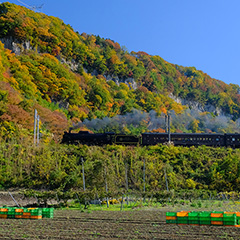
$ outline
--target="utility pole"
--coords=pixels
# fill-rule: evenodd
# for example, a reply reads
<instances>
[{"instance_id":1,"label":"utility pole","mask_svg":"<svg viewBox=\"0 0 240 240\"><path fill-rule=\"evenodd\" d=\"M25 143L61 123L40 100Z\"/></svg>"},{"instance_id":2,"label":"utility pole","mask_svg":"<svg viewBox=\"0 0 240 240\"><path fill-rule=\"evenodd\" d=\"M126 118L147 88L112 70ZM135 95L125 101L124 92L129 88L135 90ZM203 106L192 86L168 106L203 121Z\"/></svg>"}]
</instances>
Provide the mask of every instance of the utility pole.
<instances>
[{"instance_id":1,"label":"utility pole","mask_svg":"<svg viewBox=\"0 0 240 240\"><path fill-rule=\"evenodd\" d=\"M143 158L143 183L144 181L143 191L145 194L145 158Z\"/></svg>"},{"instance_id":2,"label":"utility pole","mask_svg":"<svg viewBox=\"0 0 240 240\"><path fill-rule=\"evenodd\" d=\"M125 162L125 174L126 186L127 194L128 192L128 175L127 162ZM128 204L128 194L127 196L127 206Z\"/></svg>"},{"instance_id":3,"label":"utility pole","mask_svg":"<svg viewBox=\"0 0 240 240\"><path fill-rule=\"evenodd\" d=\"M165 117L165 131L167 134L168 130L168 114L166 114Z\"/></svg>"},{"instance_id":4,"label":"utility pole","mask_svg":"<svg viewBox=\"0 0 240 240\"><path fill-rule=\"evenodd\" d=\"M36 133L37 119L37 111L35 108L34 113L34 145L36 145Z\"/></svg>"},{"instance_id":5,"label":"utility pole","mask_svg":"<svg viewBox=\"0 0 240 240\"><path fill-rule=\"evenodd\" d=\"M104 169L105 177L105 185L106 193L108 194L108 190L107 181L107 177L106 164ZM108 196L107 195L106 201L107 199L107 208L109 208Z\"/></svg>"},{"instance_id":6,"label":"utility pole","mask_svg":"<svg viewBox=\"0 0 240 240\"><path fill-rule=\"evenodd\" d=\"M39 127L40 123L40 116L38 114L36 108L34 111L34 146L37 145L37 146L39 145L40 133L40 125Z\"/></svg>"},{"instance_id":7,"label":"utility pole","mask_svg":"<svg viewBox=\"0 0 240 240\"><path fill-rule=\"evenodd\" d=\"M164 168L165 179L166 183L167 192L169 192L168 183L166 172L166 169Z\"/></svg>"},{"instance_id":8,"label":"utility pole","mask_svg":"<svg viewBox=\"0 0 240 240\"><path fill-rule=\"evenodd\" d=\"M170 115L168 112L168 141L170 145L171 139L170 126Z\"/></svg>"},{"instance_id":9,"label":"utility pole","mask_svg":"<svg viewBox=\"0 0 240 240\"><path fill-rule=\"evenodd\" d=\"M38 114L37 119L37 147L39 144L39 130L40 118Z\"/></svg>"},{"instance_id":10,"label":"utility pole","mask_svg":"<svg viewBox=\"0 0 240 240\"><path fill-rule=\"evenodd\" d=\"M144 186L143 187L144 197L143 201L145 204L145 158L143 158L143 180Z\"/></svg>"},{"instance_id":11,"label":"utility pole","mask_svg":"<svg viewBox=\"0 0 240 240\"><path fill-rule=\"evenodd\" d=\"M85 181L84 168L84 162L83 157L81 157L82 169L83 183L83 189L85 192Z\"/></svg>"}]
</instances>

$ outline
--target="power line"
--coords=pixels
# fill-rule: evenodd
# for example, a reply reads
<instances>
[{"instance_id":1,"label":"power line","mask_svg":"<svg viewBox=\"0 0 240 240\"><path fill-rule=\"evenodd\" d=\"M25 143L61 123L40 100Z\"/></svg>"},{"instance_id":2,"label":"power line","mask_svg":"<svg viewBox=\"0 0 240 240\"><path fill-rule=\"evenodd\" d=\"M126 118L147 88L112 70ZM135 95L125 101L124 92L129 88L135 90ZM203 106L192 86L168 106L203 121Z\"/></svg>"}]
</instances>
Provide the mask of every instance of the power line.
<instances>
[{"instance_id":1,"label":"power line","mask_svg":"<svg viewBox=\"0 0 240 240\"><path fill-rule=\"evenodd\" d=\"M17 1L30 9L34 11L39 11L36 9L42 9L42 8L44 4L42 4L39 6L31 6L19 0L17 0Z\"/></svg>"}]
</instances>

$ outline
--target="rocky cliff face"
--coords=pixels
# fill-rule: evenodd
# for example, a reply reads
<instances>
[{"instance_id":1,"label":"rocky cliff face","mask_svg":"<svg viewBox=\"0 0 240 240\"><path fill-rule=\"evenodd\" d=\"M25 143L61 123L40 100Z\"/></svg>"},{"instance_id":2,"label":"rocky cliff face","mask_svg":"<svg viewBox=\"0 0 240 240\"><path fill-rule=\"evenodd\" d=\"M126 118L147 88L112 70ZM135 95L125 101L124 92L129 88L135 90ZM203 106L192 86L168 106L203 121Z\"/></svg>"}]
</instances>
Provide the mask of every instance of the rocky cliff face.
<instances>
[{"instance_id":1,"label":"rocky cliff face","mask_svg":"<svg viewBox=\"0 0 240 240\"><path fill-rule=\"evenodd\" d=\"M186 106L190 109L197 110L195 111L202 112L211 112L215 115L220 116L225 115L222 109L214 107L214 106L209 104L203 105L198 102L194 101L190 101L185 99L182 99L171 94L168 96L176 101L176 102Z\"/></svg>"},{"instance_id":2,"label":"rocky cliff face","mask_svg":"<svg viewBox=\"0 0 240 240\"><path fill-rule=\"evenodd\" d=\"M4 38L0 39L0 40L4 45L4 47L10 50L17 55L19 55L23 52L27 50L35 50L39 52L39 50L31 46L30 42L28 41L20 42L12 37L6 37L8 38Z\"/></svg>"},{"instance_id":3,"label":"rocky cliff face","mask_svg":"<svg viewBox=\"0 0 240 240\"><path fill-rule=\"evenodd\" d=\"M14 37L7 37L9 38L4 38L0 39L0 40L4 45L4 47L10 50L17 55L19 55L25 51L34 50L40 53L39 49L32 47L29 41L21 42L20 42L16 40L12 38ZM137 88L137 84L135 80L133 78L121 79L117 76L112 76L108 74L104 75L107 81L112 80L118 85L122 82L126 84L129 88L131 88L135 90ZM66 61L63 57L59 56L57 56L57 58L61 63L66 64L69 66L72 71L76 71L78 69L79 65L79 64L74 61ZM94 71L90 74L95 75L97 75L97 73L98 72ZM85 70L84 68L85 72L87 72L86 68Z\"/></svg>"},{"instance_id":4,"label":"rocky cliff face","mask_svg":"<svg viewBox=\"0 0 240 240\"><path fill-rule=\"evenodd\" d=\"M107 75L103 76L105 77L107 81L113 80L111 81L114 81L118 86L121 82L124 83L131 89L131 88L135 90L136 88L137 90L137 84L135 80L133 78L121 79L117 76L114 76Z\"/></svg>"}]
</instances>

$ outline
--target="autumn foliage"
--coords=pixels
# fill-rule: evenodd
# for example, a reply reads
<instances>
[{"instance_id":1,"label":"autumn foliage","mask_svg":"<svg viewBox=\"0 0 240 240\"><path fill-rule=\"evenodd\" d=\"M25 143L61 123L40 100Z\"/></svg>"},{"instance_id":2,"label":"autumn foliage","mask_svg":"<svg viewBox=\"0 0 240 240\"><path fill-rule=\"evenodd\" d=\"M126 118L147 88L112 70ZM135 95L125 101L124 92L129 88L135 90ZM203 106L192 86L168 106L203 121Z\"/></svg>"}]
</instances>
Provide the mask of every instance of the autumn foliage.
<instances>
[{"instance_id":1,"label":"autumn foliage","mask_svg":"<svg viewBox=\"0 0 240 240\"><path fill-rule=\"evenodd\" d=\"M178 114L183 112L185 107L175 101L172 96L198 103L203 106L211 105L232 116L234 121L240 117L240 87L233 84L228 85L207 75L193 67L185 67L172 64L167 62L159 56L154 56L142 51L129 53L126 49L113 40L107 39L84 33L80 35L58 18L48 16L42 13L38 13L17 5L3 2L0 6L0 38L15 41L21 50L21 55L16 55L0 44L0 125L4 132L16 129L25 129L32 134L33 128L33 114L35 107L39 112L42 124L42 129L48 136L52 135L55 140L59 140L63 131L67 130L69 126L87 118L91 119L109 117L130 112L134 109L139 109L147 112L154 110L158 115L165 114L171 110ZM199 124L197 120L191 124L191 131L195 132L199 131ZM183 131L184 127L176 126L176 131ZM24 46L27 42L31 46L28 50ZM137 84L134 88L132 84L133 80Z\"/></svg>"}]
</instances>

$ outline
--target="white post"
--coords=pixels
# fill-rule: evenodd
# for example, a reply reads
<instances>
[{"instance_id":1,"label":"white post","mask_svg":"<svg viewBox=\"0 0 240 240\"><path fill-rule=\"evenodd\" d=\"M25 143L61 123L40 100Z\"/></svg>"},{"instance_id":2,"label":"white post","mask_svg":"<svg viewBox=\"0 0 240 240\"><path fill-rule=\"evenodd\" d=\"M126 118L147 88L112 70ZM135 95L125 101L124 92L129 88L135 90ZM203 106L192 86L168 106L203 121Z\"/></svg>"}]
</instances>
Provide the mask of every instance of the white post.
<instances>
[{"instance_id":1,"label":"white post","mask_svg":"<svg viewBox=\"0 0 240 240\"><path fill-rule=\"evenodd\" d=\"M82 156L81 158L82 165L82 169L83 183L83 189L85 192L85 181L84 168L84 161Z\"/></svg>"},{"instance_id":2,"label":"white post","mask_svg":"<svg viewBox=\"0 0 240 240\"><path fill-rule=\"evenodd\" d=\"M36 145L36 133L37 119L37 111L35 108L34 113L34 145Z\"/></svg>"},{"instance_id":3,"label":"white post","mask_svg":"<svg viewBox=\"0 0 240 240\"><path fill-rule=\"evenodd\" d=\"M37 147L39 144L39 129L40 119L39 115L37 115Z\"/></svg>"}]
</instances>

